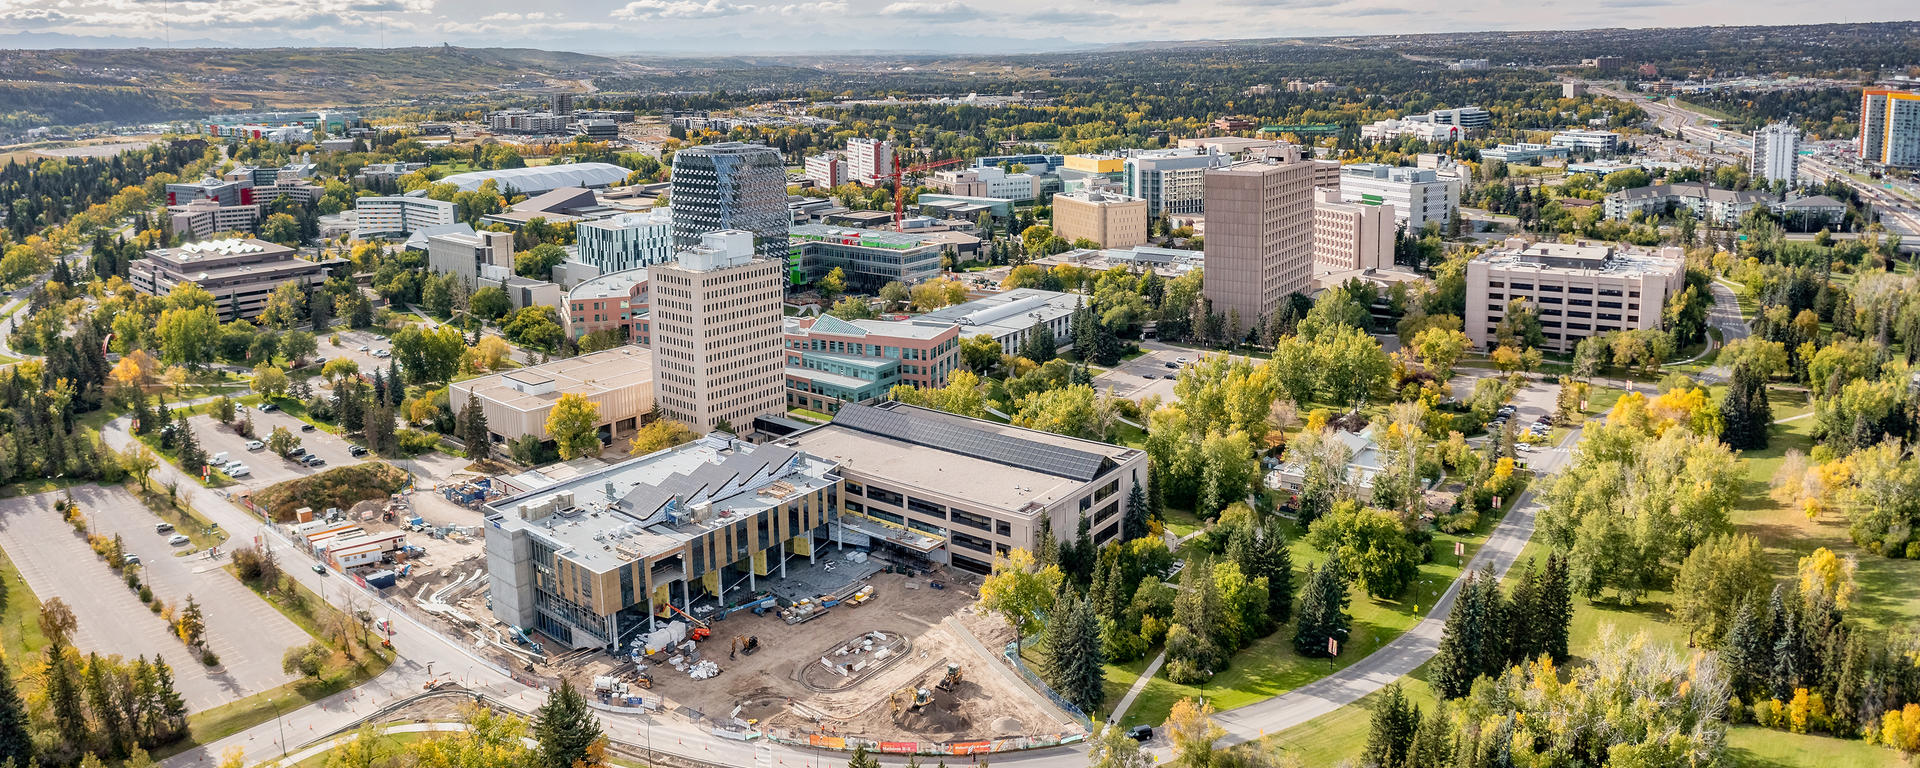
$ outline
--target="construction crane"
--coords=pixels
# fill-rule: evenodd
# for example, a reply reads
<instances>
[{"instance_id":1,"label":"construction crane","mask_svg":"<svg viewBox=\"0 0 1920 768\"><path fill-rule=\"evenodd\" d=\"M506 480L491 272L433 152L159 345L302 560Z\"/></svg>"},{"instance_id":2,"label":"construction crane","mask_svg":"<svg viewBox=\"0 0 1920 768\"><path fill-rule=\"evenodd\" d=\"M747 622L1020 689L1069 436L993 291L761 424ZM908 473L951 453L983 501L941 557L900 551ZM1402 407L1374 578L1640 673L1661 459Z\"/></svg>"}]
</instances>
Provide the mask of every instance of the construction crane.
<instances>
[{"instance_id":1,"label":"construction crane","mask_svg":"<svg viewBox=\"0 0 1920 768\"><path fill-rule=\"evenodd\" d=\"M904 168L896 167L891 176L894 183L893 218L893 225L896 231L902 231L904 188L903 175L925 171L965 162L965 158L955 158L946 160L920 164Z\"/></svg>"}]
</instances>

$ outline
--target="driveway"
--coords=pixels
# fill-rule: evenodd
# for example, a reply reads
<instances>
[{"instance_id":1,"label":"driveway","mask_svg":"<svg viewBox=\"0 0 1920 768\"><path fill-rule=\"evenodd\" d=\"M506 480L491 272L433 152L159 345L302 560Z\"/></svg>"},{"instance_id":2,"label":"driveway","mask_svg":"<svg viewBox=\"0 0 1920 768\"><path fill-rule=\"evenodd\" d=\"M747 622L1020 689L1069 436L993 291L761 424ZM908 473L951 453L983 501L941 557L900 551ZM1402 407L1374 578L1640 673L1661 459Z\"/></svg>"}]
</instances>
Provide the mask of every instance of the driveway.
<instances>
[{"instance_id":1,"label":"driveway","mask_svg":"<svg viewBox=\"0 0 1920 768\"><path fill-rule=\"evenodd\" d=\"M177 688L191 711L196 712L282 685L294 678L280 670L284 649L310 641L309 636L202 554L173 556L177 550L153 530L157 520L131 493L119 488L76 486L71 491L95 533L121 535L128 552L141 556L143 573L157 597L182 606L190 593L203 609L209 645L222 665L209 671L162 622L52 509L59 492L0 501L0 543L37 596L42 600L59 597L72 608L79 622L74 643L83 650L130 657L156 654L173 666Z\"/></svg>"}]
</instances>

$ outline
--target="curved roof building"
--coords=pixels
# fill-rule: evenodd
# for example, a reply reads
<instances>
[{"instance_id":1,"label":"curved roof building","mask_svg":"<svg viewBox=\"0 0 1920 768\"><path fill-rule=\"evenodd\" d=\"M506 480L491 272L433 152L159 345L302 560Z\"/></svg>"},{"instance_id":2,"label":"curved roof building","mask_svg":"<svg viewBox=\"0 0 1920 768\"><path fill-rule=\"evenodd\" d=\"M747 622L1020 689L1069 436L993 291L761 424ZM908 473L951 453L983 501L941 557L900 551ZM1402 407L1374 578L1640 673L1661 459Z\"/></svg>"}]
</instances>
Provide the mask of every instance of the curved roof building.
<instances>
[{"instance_id":1,"label":"curved roof building","mask_svg":"<svg viewBox=\"0 0 1920 768\"><path fill-rule=\"evenodd\" d=\"M510 189L513 193L531 196L566 187L604 188L624 181L630 173L627 168L607 163L590 162L468 172L446 176L439 182L456 184L463 191L477 189L488 179L496 180L500 191L506 195Z\"/></svg>"}]
</instances>

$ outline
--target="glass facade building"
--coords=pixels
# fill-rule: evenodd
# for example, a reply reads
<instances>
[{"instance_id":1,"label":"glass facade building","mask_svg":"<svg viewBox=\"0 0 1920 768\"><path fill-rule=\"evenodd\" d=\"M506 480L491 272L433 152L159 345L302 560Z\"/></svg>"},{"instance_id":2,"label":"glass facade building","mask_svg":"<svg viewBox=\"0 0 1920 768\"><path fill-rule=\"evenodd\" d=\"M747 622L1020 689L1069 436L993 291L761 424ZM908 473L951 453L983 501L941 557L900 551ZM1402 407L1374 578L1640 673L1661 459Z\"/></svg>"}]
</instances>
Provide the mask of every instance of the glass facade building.
<instances>
[{"instance_id":1,"label":"glass facade building","mask_svg":"<svg viewBox=\"0 0 1920 768\"><path fill-rule=\"evenodd\" d=\"M785 170L779 152L769 146L739 142L725 142L712 145L691 147L674 153L671 186L673 240L676 248L699 246L702 234L723 230L739 230L754 233L756 257L785 260L789 257L788 232L792 219L787 207Z\"/></svg>"}]
</instances>

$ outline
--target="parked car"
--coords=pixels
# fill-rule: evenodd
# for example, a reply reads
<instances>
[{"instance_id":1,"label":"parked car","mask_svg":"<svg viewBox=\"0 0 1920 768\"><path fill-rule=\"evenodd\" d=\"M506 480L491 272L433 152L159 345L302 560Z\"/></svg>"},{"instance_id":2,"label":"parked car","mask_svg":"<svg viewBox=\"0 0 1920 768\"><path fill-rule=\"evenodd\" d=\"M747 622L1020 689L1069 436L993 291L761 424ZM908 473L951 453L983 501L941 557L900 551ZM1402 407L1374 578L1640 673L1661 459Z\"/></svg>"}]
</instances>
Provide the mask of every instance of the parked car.
<instances>
[{"instance_id":1,"label":"parked car","mask_svg":"<svg viewBox=\"0 0 1920 768\"><path fill-rule=\"evenodd\" d=\"M258 409L262 412L272 412L278 410L278 406L270 401L261 405Z\"/></svg>"},{"instance_id":2,"label":"parked car","mask_svg":"<svg viewBox=\"0 0 1920 768\"><path fill-rule=\"evenodd\" d=\"M307 453L307 449L303 446L295 446L288 451L287 457L297 459Z\"/></svg>"},{"instance_id":3,"label":"parked car","mask_svg":"<svg viewBox=\"0 0 1920 768\"><path fill-rule=\"evenodd\" d=\"M360 352L364 353L370 351L370 347L367 345L361 345L356 349Z\"/></svg>"},{"instance_id":4,"label":"parked car","mask_svg":"<svg viewBox=\"0 0 1920 768\"><path fill-rule=\"evenodd\" d=\"M1144 725L1137 725L1127 730L1126 735L1138 742L1145 742L1150 741L1153 737L1153 731L1151 726L1142 724Z\"/></svg>"},{"instance_id":5,"label":"parked car","mask_svg":"<svg viewBox=\"0 0 1920 768\"><path fill-rule=\"evenodd\" d=\"M123 565L135 565L140 564L141 560L137 554L128 553L123 555Z\"/></svg>"},{"instance_id":6,"label":"parked car","mask_svg":"<svg viewBox=\"0 0 1920 768\"><path fill-rule=\"evenodd\" d=\"M164 522L160 522L155 525L155 532L158 534L164 534L174 530L174 526L170 523Z\"/></svg>"},{"instance_id":7,"label":"parked car","mask_svg":"<svg viewBox=\"0 0 1920 768\"><path fill-rule=\"evenodd\" d=\"M317 574L322 575L326 575L328 571L325 565L320 563L317 563L312 566L312 570Z\"/></svg>"},{"instance_id":8,"label":"parked car","mask_svg":"<svg viewBox=\"0 0 1920 768\"><path fill-rule=\"evenodd\" d=\"M311 432L316 431L316 426L311 423L303 423L299 430L303 432Z\"/></svg>"},{"instance_id":9,"label":"parked car","mask_svg":"<svg viewBox=\"0 0 1920 768\"><path fill-rule=\"evenodd\" d=\"M250 467L241 463L236 463L230 465L224 470L229 477L238 478L250 476L251 472Z\"/></svg>"},{"instance_id":10,"label":"parked car","mask_svg":"<svg viewBox=\"0 0 1920 768\"><path fill-rule=\"evenodd\" d=\"M265 442L258 440L251 440L246 443L246 450L251 451L258 451L265 448Z\"/></svg>"},{"instance_id":11,"label":"parked car","mask_svg":"<svg viewBox=\"0 0 1920 768\"><path fill-rule=\"evenodd\" d=\"M228 452L220 452L215 454L209 459L208 464L215 467L220 467L229 463L230 458Z\"/></svg>"},{"instance_id":12,"label":"parked car","mask_svg":"<svg viewBox=\"0 0 1920 768\"><path fill-rule=\"evenodd\" d=\"M1174 362L1168 361L1163 363L1164 367L1171 369L1178 369L1178 364Z\"/></svg>"},{"instance_id":13,"label":"parked car","mask_svg":"<svg viewBox=\"0 0 1920 768\"><path fill-rule=\"evenodd\" d=\"M374 350L371 355L377 358L386 358L390 356L390 352L385 349L380 349L378 350Z\"/></svg>"},{"instance_id":14,"label":"parked car","mask_svg":"<svg viewBox=\"0 0 1920 768\"><path fill-rule=\"evenodd\" d=\"M313 467L324 466L326 461L318 456L313 454L309 454L304 457L303 462L306 466Z\"/></svg>"},{"instance_id":15,"label":"parked car","mask_svg":"<svg viewBox=\"0 0 1920 768\"><path fill-rule=\"evenodd\" d=\"M168 544L175 546L180 546L190 544L190 539L183 534L175 534L168 539Z\"/></svg>"},{"instance_id":16,"label":"parked car","mask_svg":"<svg viewBox=\"0 0 1920 768\"><path fill-rule=\"evenodd\" d=\"M350 445L349 450L350 455L356 457L364 456L368 454L368 449L362 446L355 444L357 445Z\"/></svg>"}]
</instances>

